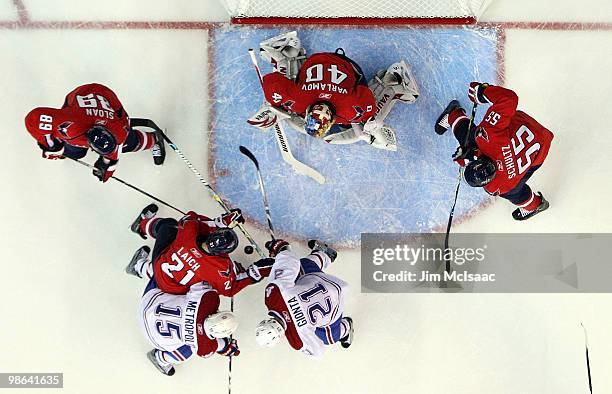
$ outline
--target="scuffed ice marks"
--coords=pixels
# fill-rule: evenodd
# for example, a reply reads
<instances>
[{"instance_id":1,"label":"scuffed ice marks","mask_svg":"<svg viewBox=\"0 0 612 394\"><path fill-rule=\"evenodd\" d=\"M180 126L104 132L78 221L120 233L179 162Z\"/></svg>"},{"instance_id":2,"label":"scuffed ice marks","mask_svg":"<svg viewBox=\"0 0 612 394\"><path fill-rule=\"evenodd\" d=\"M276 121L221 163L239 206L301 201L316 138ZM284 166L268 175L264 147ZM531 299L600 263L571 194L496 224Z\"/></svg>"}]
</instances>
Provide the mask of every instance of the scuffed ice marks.
<instances>
[{"instance_id":1,"label":"scuffed ice marks","mask_svg":"<svg viewBox=\"0 0 612 394\"><path fill-rule=\"evenodd\" d=\"M269 196L274 224L281 234L304 238L310 237L322 239L337 245L357 246L362 232L420 232L443 229L446 224L456 183L458 169L450 158L458 144L449 133L441 138L434 133L433 125L440 112L451 99L457 98L469 111L470 104L466 97L467 85L473 80L497 83L497 31L493 28L320 28L306 28L297 30L308 54L344 48L347 55L361 65L369 80L378 69L385 69L394 62L404 58L411 66L422 94L414 105L396 104L386 122L397 131L399 152L380 151L362 143L352 145L334 146L297 133L287 126L287 136L295 157L320 171L328 180L322 186L307 177L295 173L282 159L272 131L262 132L246 124L246 119L258 110L263 100L261 89L247 52L247 48L258 48L259 42L288 29L264 29L248 27L223 28L214 30L212 119L213 141L211 151L215 173L226 175L217 177L216 184L221 194L235 206L241 207L248 215L261 223L266 223L253 169L237 150L240 144L247 146L259 159ZM467 216L489 199L484 191L472 189L463 184L455 217ZM272 71L270 65L259 61L264 73Z\"/></svg>"}]
</instances>

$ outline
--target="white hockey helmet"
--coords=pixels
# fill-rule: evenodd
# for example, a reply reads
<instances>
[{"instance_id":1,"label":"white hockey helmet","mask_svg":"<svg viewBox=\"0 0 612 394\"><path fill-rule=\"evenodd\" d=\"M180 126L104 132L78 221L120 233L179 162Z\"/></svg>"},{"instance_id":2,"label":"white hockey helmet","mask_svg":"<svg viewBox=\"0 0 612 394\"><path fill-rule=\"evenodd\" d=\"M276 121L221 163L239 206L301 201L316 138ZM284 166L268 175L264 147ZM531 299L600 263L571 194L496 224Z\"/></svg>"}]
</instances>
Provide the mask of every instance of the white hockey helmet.
<instances>
[{"instance_id":1,"label":"white hockey helmet","mask_svg":"<svg viewBox=\"0 0 612 394\"><path fill-rule=\"evenodd\" d=\"M222 311L211 315L204 319L204 329L207 334L215 338L224 338L228 337L233 334L236 330L238 326L238 322L235 316L232 312L226 311Z\"/></svg>"},{"instance_id":2,"label":"white hockey helmet","mask_svg":"<svg viewBox=\"0 0 612 394\"><path fill-rule=\"evenodd\" d=\"M269 317L258 324L256 328L255 337L257 344L262 347L273 347L279 343L281 339L285 334L285 329L281 323L275 318Z\"/></svg>"}]
</instances>

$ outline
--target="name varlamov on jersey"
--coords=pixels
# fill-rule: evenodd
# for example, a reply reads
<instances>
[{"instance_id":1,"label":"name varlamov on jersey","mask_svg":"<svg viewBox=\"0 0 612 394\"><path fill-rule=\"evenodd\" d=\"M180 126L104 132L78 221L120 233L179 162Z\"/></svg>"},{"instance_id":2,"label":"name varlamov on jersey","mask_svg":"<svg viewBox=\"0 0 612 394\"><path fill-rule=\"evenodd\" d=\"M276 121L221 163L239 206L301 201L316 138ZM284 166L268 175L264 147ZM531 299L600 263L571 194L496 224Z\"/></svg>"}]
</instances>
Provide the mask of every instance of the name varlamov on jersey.
<instances>
[{"instance_id":1,"label":"name varlamov on jersey","mask_svg":"<svg viewBox=\"0 0 612 394\"><path fill-rule=\"evenodd\" d=\"M185 309L184 326L184 332L183 339L186 344L191 345L195 345L196 343L195 327L196 315L198 307L198 302L194 301L189 301Z\"/></svg>"},{"instance_id":2,"label":"name varlamov on jersey","mask_svg":"<svg viewBox=\"0 0 612 394\"><path fill-rule=\"evenodd\" d=\"M324 90L332 92L336 92L342 94L348 94L348 90L337 85L329 83L310 83L302 85L302 90L304 91L319 90Z\"/></svg>"},{"instance_id":3,"label":"name varlamov on jersey","mask_svg":"<svg viewBox=\"0 0 612 394\"><path fill-rule=\"evenodd\" d=\"M305 326L307 323L305 316L298 301L295 296L288 300L288 306L292 315L295 325L299 327Z\"/></svg>"}]
</instances>

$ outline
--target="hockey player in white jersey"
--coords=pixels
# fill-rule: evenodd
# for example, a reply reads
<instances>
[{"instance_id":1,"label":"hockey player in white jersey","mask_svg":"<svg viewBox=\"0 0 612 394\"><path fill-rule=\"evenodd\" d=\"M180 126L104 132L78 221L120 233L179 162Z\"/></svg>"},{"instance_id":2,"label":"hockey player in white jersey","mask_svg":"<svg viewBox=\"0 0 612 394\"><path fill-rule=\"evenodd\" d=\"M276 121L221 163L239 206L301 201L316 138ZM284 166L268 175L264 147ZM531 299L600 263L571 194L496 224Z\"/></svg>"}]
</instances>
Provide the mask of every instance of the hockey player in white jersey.
<instances>
[{"instance_id":1,"label":"hockey player in white jersey","mask_svg":"<svg viewBox=\"0 0 612 394\"><path fill-rule=\"evenodd\" d=\"M175 295L164 293L156 287L155 279L151 279L145 290L140 303L139 312L139 318L142 330L149 341L155 348L146 354L149 359L159 371L166 375L171 376L176 372L174 366L185 362L195 354L204 358L209 357L215 353L225 356L238 356L240 352L236 341L229 338L239 325L234 315L230 312L218 311L220 301L218 293L206 282L200 282L191 286L189 292L184 295Z\"/></svg>"},{"instance_id":2,"label":"hockey player in white jersey","mask_svg":"<svg viewBox=\"0 0 612 394\"><path fill-rule=\"evenodd\" d=\"M340 342L343 348L349 348L353 339L353 323L351 317L343 317L344 297L348 284L339 278L323 272L336 258L336 251L327 246L316 241L310 241L311 253L306 257L299 259L295 257L286 241L280 239L267 242L266 246L270 252L270 256L276 258L270 276L270 280L265 292L265 302L268 309L268 317L256 327L256 341L262 347L272 347L279 343L282 337L286 337L292 347L306 355L319 358L324 354L325 346Z\"/></svg>"}]
</instances>

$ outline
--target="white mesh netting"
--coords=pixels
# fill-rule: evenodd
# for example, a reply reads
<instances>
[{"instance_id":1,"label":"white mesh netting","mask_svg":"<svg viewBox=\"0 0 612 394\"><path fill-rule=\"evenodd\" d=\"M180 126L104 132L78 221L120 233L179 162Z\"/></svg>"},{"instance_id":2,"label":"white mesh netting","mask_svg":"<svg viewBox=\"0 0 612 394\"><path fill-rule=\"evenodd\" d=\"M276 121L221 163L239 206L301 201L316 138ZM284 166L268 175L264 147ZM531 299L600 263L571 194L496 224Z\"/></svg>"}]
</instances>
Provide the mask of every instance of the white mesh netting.
<instances>
[{"instance_id":1,"label":"white mesh netting","mask_svg":"<svg viewBox=\"0 0 612 394\"><path fill-rule=\"evenodd\" d=\"M477 19L492 0L340 0L285 0L281 2L276 0L223 0L223 1L231 17L240 18L282 17L293 18L420 18L467 18L472 17Z\"/></svg>"}]
</instances>

